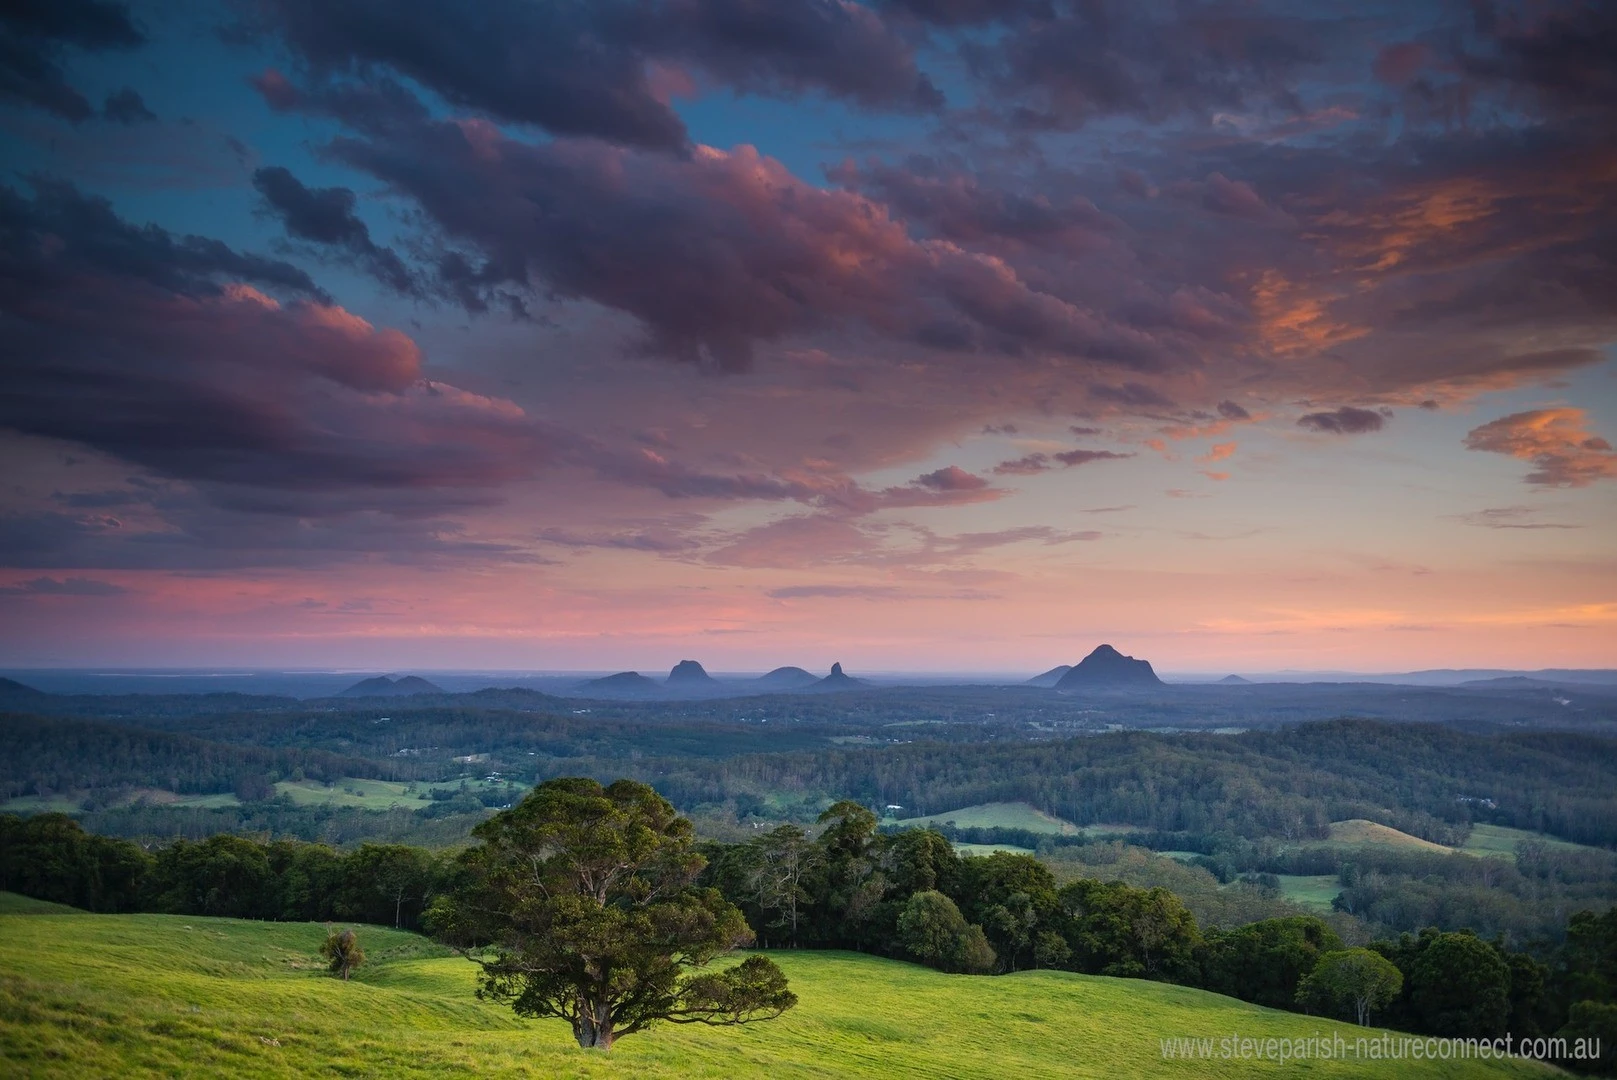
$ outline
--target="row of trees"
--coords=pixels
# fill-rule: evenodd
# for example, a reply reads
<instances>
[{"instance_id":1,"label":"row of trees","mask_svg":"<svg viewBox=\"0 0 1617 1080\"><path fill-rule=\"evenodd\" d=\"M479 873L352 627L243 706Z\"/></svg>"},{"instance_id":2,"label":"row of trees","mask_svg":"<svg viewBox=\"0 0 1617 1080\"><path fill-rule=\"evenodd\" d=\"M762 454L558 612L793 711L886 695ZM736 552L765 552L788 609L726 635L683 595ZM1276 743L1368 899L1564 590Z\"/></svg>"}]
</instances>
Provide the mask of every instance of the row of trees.
<instances>
[{"instance_id":1,"label":"row of trees","mask_svg":"<svg viewBox=\"0 0 1617 1080\"><path fill-rule=\"evenodd\" d=\"M266 843L222 833L200 841L178 840L150 851L135 842L87 833L76 821L59 813L25 818L0 814L0 888L97 912L145 911L291 921L356 921L419 930L424 906L442 887L453 867L426 849L396 844L363 844L345 853L323 845L284 840Z\"/></svg>"},{"instance_id":2,"label":"row of trees","mask_svg":"<svg viewBox=\"0 0 1617 1080\"><path fill-rule=\"evenodd\" d=\"M1323 1013L1363 1023L1373 1018L1409 1031L1455 1036L1552 1034L1617 1002L1617 907L1602 917L1585 912L1571 918L1564 944L1537 957L1465 931L1425 931L1351 950L1324 920L1310 916L1270 918L1229 929L1203 928L1172 891L1083 878L1061 885L1035 857L1006 853L960 858L946 838L928 829L880 834L873 813L845 801L824 812L818 837L787 824L744 844L708 846L705 878L744 911L763 942L776 947L852 948L912 959L944 970L987 973L1042 967L1168 981L1201 987L1267 1006Z\"/></svg>"}]
</instances>

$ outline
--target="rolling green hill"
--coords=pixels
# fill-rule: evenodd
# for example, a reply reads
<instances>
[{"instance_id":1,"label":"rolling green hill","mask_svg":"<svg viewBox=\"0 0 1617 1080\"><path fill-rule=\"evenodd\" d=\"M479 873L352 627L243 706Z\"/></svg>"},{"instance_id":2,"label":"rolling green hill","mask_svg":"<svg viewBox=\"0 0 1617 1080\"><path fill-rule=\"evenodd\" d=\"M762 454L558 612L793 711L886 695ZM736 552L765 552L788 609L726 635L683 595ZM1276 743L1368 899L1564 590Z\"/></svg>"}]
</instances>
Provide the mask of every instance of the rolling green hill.
<instances>
[{"instance_id":1,"label":"rolling green hill","mask_svg":"<svg viewBox=\"0 0 1617 1080\"><path fill-rule=\"evenodd\" d=\"M605 1056L578 1050L560 1021L527 1022L472 997L473 967L414 935L376 928L359 929L369 961L347 985L323 974L316 951L325 929L317 924L263 923L190 917L0 914L0 1072L12 1077L381 1075L391 1076L746 1077L1098 1077L1279 1075L1273 1062L1164 1061L1159 1039L1182 1036L1303 1037L1339 1029L1350 1040L1359 1028L1256 1007L1185 987L1051 972L989 977L950 976L916 966L849 953L774 953L802 1004L781 1020L737 1029L665 1026L626 1039ZM1350 1060L1312 1063L1310 1076L1543 1076L1548 1071L1526 1063L1367 1064Z\"/></svg>"},{"instance_id":2,"label":"rolling green hill","mask_svg":"<svg viewBox=\"0 0 1617 1080\"><path fill-rule=\"evenodd\" d=\"M927 816L885 821L884 824L912 827L940 825L950 821L960 828L1011 828L1058 835L1075 835L1082 831L1076 825L1039 810L1026 802L1003 802L982 804Z\"/></svg>"}]
</instances>

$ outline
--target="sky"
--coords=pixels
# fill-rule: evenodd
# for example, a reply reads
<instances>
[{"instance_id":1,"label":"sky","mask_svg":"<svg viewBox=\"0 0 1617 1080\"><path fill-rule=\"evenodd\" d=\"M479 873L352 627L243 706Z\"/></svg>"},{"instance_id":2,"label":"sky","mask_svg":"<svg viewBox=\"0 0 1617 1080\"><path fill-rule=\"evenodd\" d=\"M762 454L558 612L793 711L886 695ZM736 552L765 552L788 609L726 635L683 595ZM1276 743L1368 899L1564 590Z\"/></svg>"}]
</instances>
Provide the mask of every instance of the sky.
<instances>
[{"instance_id":1,"label":"sky","mask_svg":"<svg viewBox=\"0 0 1617 1080\"><path fill-rule=\"evenodd\" d=\"M0 16L0 666L198 666L659 670L691 657L716 670L1035 671L1079 659L1102 640L1170 671L1617 667L1617 5L1596 3L1003 0L150 0L21 0Z\"/></svg>"}]
</instances>

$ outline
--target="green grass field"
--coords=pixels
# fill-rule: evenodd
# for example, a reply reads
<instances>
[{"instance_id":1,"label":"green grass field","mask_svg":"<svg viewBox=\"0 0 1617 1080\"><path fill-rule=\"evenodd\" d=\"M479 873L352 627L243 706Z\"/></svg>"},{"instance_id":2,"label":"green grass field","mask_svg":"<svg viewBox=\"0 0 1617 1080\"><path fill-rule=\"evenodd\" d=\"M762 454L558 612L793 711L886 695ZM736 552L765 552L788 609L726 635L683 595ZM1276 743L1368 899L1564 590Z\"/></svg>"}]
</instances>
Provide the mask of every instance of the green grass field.
<instances>
[{"instance_id":1,"label":"green grass field","mask_svg":"<svg viewBox=\"0 0 1617 1080\"><path fill-rule=\"evenodd\" d=\"M430 789L456 790L461 786L462 780L416 785L413 793L407 783L353 778L345 778L329 785L314 781L281 781L275 785L277 792L289 796L297 805L327 805L375 810L385 810L395 806L417 809L430 804ZM469 791L477 793L489 788L505 788L503 783L491 783L478 778L468 778L464 781ZM522 792L513 792L513 802Z\"/></svg>"},{"instance_id":2,"label":"green grass field","mask_svg":"<svg viewBox=\"0 0 1617 1080\"><path fill-rule=\"evenodd\" d=\"M1334 898L1343 891L1338 874L1324 875L1278 875L1282 897L1298 904L1321 911L1331 911Z\"/></svg>"},{"instance_id":3,"label":"green grass field","mask_svg":"<svg viewBox=\"0 0 1617 1080\"><path fill-rule=\"evenodd\" d=\"M1533 1065L1319 1062L1278 1072L1275 1063L1163 1060L1160 1038L1186 1036L1303 1037L1339 1029L1349 1041L1360 1030L1169 985L1045 971L995 977L948 976L921 967L849 953L774 953L802 1003L781 1020L739 1028L662 1026L625 1039L609 1054L580 1052L560 1021L520 1021L505 1009L474 999L472 966L416 936L378 928L359 928L369 961L347 985L324 974L316 953L324 927L175 916L0 915L0 1073L10 1077L303 1076L688 1077L726 1080L857 1077L1228 1077L1252 1075L1489 1077L1549 1075Z\"/></svg>"},{"instance_id":4,"label":"green grass field","mask_svg":"<svg viewBox=\"0 0 1617 1080\"><path fill-rule=\"evenodd\" d=\"M277 793L288 795L296 805L327 805L382 810L398 805L419 808L430 799L423 788L416 793L406 793L406 783L363 779L345 778L329 786L316 781L280 781L275 786Z\"/></svg>"},{"instance_id":5,"label":"green grass field","mask_svg":"<svg viewBox=\"0 0 1617 1080\"><path fill-rule=\"evenodd\" d=\"M999 844L979 844L955 842L952 847L960 855L982 856L998 852L1005 852L1015 854L1034 854L1032 849L1013 845Z\"/></svg>"},{"instance_id":6,"label":"green grass field","mask_svg":"<svg viewBox=\"0 0 1617 1080\"><path fill-rule=\"evenodd\" d=\"M1486 824L1475 824L1467 841L1459 850L1476 855L1514 858L1517 844L1522 841L1542 841L1551 850L1574 851L1604 851L1599 849L1555 838L1543 833Z\"/></svg>"},{"instance_id":7,"label":"green grass field","mask_svg":"<svg viewBox=\"0 0 1617 1080\"><path fill-rule=\"evenodd\" d=\"M0 891L0 915L10 915L87 914L79 909L63 904L32 898L9 892Z\"/></svg>"},{"instance_id":8,"label":"green grass field","mask_svg":"<svg viewBox=\"0 0 1617 1080\"><path fill-rule=\"evenodd\" d=\"M1071 823L1041 811L1025 802L1007 802L975 805L939 814L888 821L883 823L911 827L943 824L949 821L962 828L1014 828L1055 835L1077 835L1081 830Z\"/></svg>"},{"instance_id":9,"label":"green grass field","mask_svg":"<svg viewBox=\"0 0 1617 1080\"><path fill-rule=\"evenodd\" d=\"M82 798L66 795L46 796L20 796L0 803L0 812L27 815L52 812L73 813L79 811Z\"/></svg>"}]
</instances>

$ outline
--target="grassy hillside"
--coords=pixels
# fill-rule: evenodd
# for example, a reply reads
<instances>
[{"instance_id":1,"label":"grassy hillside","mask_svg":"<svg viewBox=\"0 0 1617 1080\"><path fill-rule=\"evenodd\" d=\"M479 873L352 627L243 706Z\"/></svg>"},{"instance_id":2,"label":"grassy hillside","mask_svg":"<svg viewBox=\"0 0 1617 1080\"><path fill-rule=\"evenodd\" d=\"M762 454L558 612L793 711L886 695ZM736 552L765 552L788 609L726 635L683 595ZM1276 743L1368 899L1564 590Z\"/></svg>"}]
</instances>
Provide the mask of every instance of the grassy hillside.
<instances>
[{"instance_id":1,"label":"grassy hillside","mask_svg":"<svg viewBox=\"0 0 1617 1080\"><path fill-rule=\"evenodd\" d=\"M943 813L884 822L909 827L940 825L950 821L960 828L1012 828L1059 835L1076 835L1081 831L1076 825L1039 810L1026 802L1003 802L975 805Z\"/></svg>"},{"instance_id":2,"label":"grassy hillside","mask_svg":"<svg viewBox=\"0 0 1617 1080\"><path fill-rule=\"evenodd\" d=\"M320 1074L393 1076L744 1077L1100 1077L1276 1075L1274 1063L1164 1062L1159 1038L1174 1036L1302 1037L1338 1028L1349 1038L1359 1029L1262 1009L1193 989L1044 971L990 978L945 975L919 967L847 953L775 953L803 1004L779 1021L732 1030L666 1026L626 1039L607 1056L579 1051L559 1021L526 1022L472 997L472 966L409 934L374 928L359 931L370 961L348 985L323 975L316 953L323 927L172 916L0 915L0 1074L45 1077L216 1075L269 1077ZM1547 1071L1528 1064L1371 1065L1352 1062L1314 1063L1310 1076L1543 1076Z\"/></svg>"},{"instance_id":3,"label":"grassy hillside","mask_svg":"<svg viewBox=\"0 0 1617 1080\"><path fill-rule=\"evenodd\" d=\"M10 892L0 891L0 915L10 915L85 914L79 909L67 905L20 895Z\"/></svg>"},{"instance_id":4,"label":"grassy hillside","mask_svg":"<svg viewBox=\"0 0 1617 1080\"><path fill-rule=\"evenodd\" d=\"M1385 846L1444 853L1453 850L1444 846L1374 822L1362 819L1352 819L1331 823L1330 828L1330 843L1346 846Z\"/></svg>"}]
</instances>

